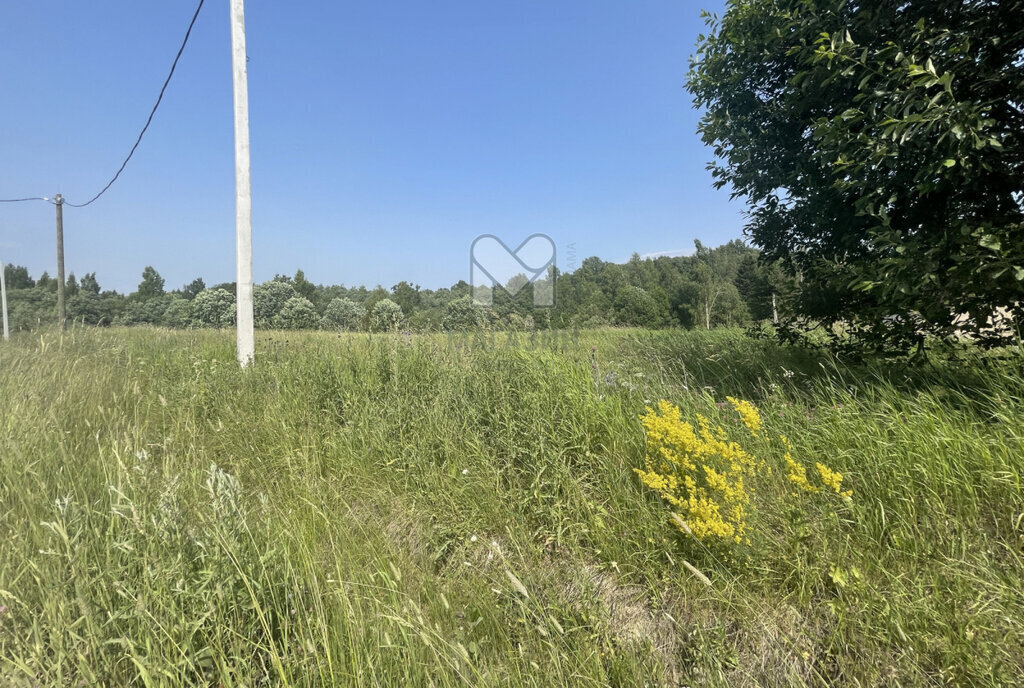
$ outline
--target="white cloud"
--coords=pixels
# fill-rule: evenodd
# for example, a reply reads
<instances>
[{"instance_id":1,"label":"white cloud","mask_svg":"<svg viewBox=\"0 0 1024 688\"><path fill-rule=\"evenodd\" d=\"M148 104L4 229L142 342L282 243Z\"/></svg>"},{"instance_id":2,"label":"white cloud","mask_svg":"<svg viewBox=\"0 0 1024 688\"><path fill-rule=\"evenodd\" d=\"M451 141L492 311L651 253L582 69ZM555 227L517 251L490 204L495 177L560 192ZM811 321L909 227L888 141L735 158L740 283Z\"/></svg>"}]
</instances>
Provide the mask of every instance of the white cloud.
<instances>
[{"instance_id":1,"label":"white cloud","mask_svg":"<svg viewBox=\"0 0 1024 688\"><path fill-rule=\"evenodd\" d=\"M657 258L660 257L676 257L694 255L694 248L692 248L684 249L667 250L651 252L640 255L640 258L644 260Z\"/></svg>"}]
</instances>

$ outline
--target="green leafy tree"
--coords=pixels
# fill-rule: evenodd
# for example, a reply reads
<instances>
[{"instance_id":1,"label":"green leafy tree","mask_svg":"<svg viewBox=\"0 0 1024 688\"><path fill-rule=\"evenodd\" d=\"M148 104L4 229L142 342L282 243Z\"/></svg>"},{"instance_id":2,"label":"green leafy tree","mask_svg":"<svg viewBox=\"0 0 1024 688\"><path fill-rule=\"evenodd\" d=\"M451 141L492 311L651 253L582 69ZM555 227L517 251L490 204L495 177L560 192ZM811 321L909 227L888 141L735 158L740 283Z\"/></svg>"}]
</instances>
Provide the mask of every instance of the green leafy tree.
<instances>
[{"instance_id":1,"label":"green leafy tree","mask_svg":"<svg viewBox=\"0 0 1024 688\"><path fill-rule=\"evenodd\" d=\"M720 304L720 300L730 284L722 268L721 262L713 252L702 245L700 241L696 241L697 251L690 278L696 289L696 309L698 321L707 329L711 329L716 309Z\"/></svg>"},{"instance_id":2,"label":"green leafy tree","mask_svg":"<svg viewBox=\"0 0 1024 688\"><path fill-rule=\"evenodd\" d=\"M185 298L191 300L202 291L206 288L205 281L200 277L198 277L182 288L182 293Z\"/></svg>"},{"instance_id":3,"label":"green leafy tree","mask_svg":"<svg viewBox=\"0 0 1024 688\"><path fill-rule=\"evenodd\" d=\"M474 329L483 326L486 320L483 308L474 303L469 294L455 299L446 305L441 323L442 329L449 331L458 331Z\"/></svg>"},{"instance_id":4,"label":"green leafy tree","mask_svg":"<svg viewBox=\"0 0 1024 688\"><path fill-rule=\"evenodd\" d=\"M744 257L740 265L735 282L738 291L752 318L756 320L771 320L775 322L788 313L788 305L794 286L793 282L778 263L765 263L753 255Z\"/></svg>"},{"instance_id":5,"label":"green leafy tree","mask_svg":"<svg viewBox=\"0 0 1024 688\"><path fill-rule=\"evenodd\" d=\"M298 295L295 289L291 283L279 280L271 280L255 287L253 297L255 326L263 328L274 327L274 320L284 307L287 302Z\"/></svg>"},{"instance_id":6,"label":"green leafy tree","mask_svg":"<svg viewBox=\"0 0 1024 688\"><path fill-rule=\"evenodd\" d=\"M56 292L47 288L40 289L37 282L37 288L31 289L12 290L8 293L10 326L12 330L29 330L56 322Z\"/></svg>"},{"instance_id":7,"label":"green leafy tree","mask_svg":"<svg viewBox=\"0 0 1024 688\"><path fill-rule=\"evenodd\" d=\"M361 301L368 312L372 312L374 306L380 301L389 298L389 292L379 285L372 290L368 291L364 299Z\"/></svg>"},{"instance_id":8,"label":"green leafy tree","mask_svg":"<svg viewBox=\"0 0 1024 688\"><path fill-rule=\"evenodd\" d=\"M659 327L664 323L667 313L663 312L657 301L646 291L642 288L626 284L619 288L615 301L615 320L618 324L642 327Z\"/></svg>"},{"instance_id":9,"label":"green leafy tree","mask_svg":"<svg viewBox=\"0 0 1024 688\"><path fill-rule=\"evenodd\" d=\"M419 306L421 297L420 292L420 287L417 285L413 285L406 281L402 281L392 287L391 295L391 299L400 306L405 316L409 316L413 314Z\"/></svg>"},{"instance_id":10,"label":"green leafy tree","mask_svg":"<svg viewBox=\"0 0 1024 688\"><path fill-rule=\"evenodd\" d=\"M79 284L73 272L70 272L65 284L65 296L70 298L72 296L76 295L79 291Z\"/></svg>"},{"instance_id":11,"label":"green leafy tree","mask_svg":"<svg viewBox=\"0 0 1024 688\"><path fill-rule=\"evenodd\" d=\"M26 267L8 264L4 266L4 274L7 288L11 290L20 289L28 289L34 287L35 283Z\"/></svg>"},{"instance_id":12,"label":"green leafy tree","mask_svg":"<svg viewBox=\"0 0 1024 688\"><path fill-rule=\"evenodd\" d=\"M401 307L392 300L386 298L377 302L372 309L370 316L370 325L372 330L378 332L396 330L403 320L403 313Z\"/></svg>"},{"instance_id":13,"label":"green leafy tree","mask_svg":"<svg viewBox=\"0 0 1024 688\"><path fill-rule=\"evenodd\" d=\"M1024 0L908 0L904 2L852 2L840 0L731 0L722 19L707 18L712 32L702 39L687 82L697 105L707 110L698 129L719 158L712 171L718 186L730 185L736 195L746 196L750 209L749 234L770 260L780 259L801 282L796 308L814 324L842 323L857 345L903 351L923 343L925 334L949 335L959 326L993 345L1011 338L1010 330L985 331L1000 307L1021 320L1024 301L1024 84ZM793 321L788 330L795 333L812 324Z\"/></svg>"},{"instance_id":14,"label":"green leafy tree","mask_svg":"<svg viewBox=\"0 0 1024 688\"><path fill-rule=\"evenodd\" d=\"M366 316L366 312L362 305L347 298L336 298L331 300L324 312L322 326L327 329L338 329L350 331L355 331L361 328Z\"/></svg>"},{"instance_id":15,"label":"green leafy tree","mask_svg":"<svg viewBox=\"0 0 1024 688\"><path fill-rule=\"evenodd\" d=\"M164 316L169 297L165 295L148 299L143 301L137 300L130 300L118 319L118 324L127 325L160 325L164 323Z\"/></svg>"},{"instance_id":16,"label":"green leafy tree","mask_svg":"<svg viewBox=\"0 0 1024 688\"><path fill-rule=\"evenodd\" d=\"M311 302L315 302L317 290L317 287L306 279L303 271L298 268L291 283L296 293L305 298Z\"/></svg>"},{"instance_id":17,"label":"green leafy tree","mask_svg":"<svg viewBox=\"0 0 1024 688\"><path fill-rule=\"evenodd\" d=\"M192 323L192 300L186 297L173 297L167 305L163 315L163 324L168 327L175 328L188 328Z\"/></svg>"},{"instance_id":18,"label":"green leafy tree","mask_svg":"<svg viewBox=\"0 0 1024 688\"><path fill-rule=\"evenodd\" d=\"M312 303L307 299L301 296L294 296L286 302L274 319L274 324L277 328L287 330L316 329L320 319Z\"/></svg>"},{"instance_id":19,"label":"green leafy tree","mask_svg":"<svg viewBox=\"0 0 1024 688\"><path fill-rule=\"evenodd\" d=\"M82 292L88 294L99 295L101 290L98 282L96 278L96 272L86 273L82 278L79 285Z\"/></svg>"},{"instance_id":20,"label":"green leafy tree","mask_svg":"<svg viewBox=\"0 0 1024 688\"><path fill-rule=\"evenodd\" d=\"M142 279L134 296L140 300L145 300L158 297L164 295L164 285L165 281L153 267L148 266L143 269Z\"/></svg>"},{"instance_id":21,"label":"green leafy tree","mask_svg":"<svg viewBox=\"0 0 1024 688\"><path fill-rule=\"evenodd\" d=\"M233 293L223 289L208 289L198 293L191 303L191 325L198 327L213 327L220 328L233 326L236 318L235 297Z\"/></svg>"},{"instance_id":22,"label":"green leafy tree","mask_svg":"<svg viewBox=\"0 0 1024 688\"><path fill-rule=\"evenodd\" d=\"M117 319L118 313L115 307L114 299L101 297L97 294L82 288L77 295L69 298L67 304L67 313L70 321L93 325L109 326ZM82 283L87 281L83 276Z\"/></svg>"}]
</instances>

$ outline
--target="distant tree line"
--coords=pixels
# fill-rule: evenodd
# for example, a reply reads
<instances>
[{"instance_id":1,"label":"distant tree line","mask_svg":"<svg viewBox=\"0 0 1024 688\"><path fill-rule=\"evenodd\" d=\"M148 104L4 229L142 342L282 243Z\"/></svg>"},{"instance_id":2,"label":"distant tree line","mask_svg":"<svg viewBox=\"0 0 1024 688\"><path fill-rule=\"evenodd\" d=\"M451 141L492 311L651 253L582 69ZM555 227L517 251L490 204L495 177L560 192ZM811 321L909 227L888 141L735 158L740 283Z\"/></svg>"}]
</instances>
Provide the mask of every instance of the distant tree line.
<instances>
[{"instance_id":1,"label":"distant tree line","mask_svg":"<svg viewBox=\"0 0 1024 688\"><path fill-rule=\"evenodd\" d=\"M707 328L744 325L775 317L785 309L793 287L778 267L761 263L758 252L737 240L712 249L697 242L695 255L644 259L635 254L625 265L588 257L575 272L551 271L545 279L555 281L556 302L553 308L534 308L533 287L524 276L514 277L508 289L494 289L492 306L482 307L473 302L469 283L460 281L448 288L424 289L403 280L389 289L312 284L300 269L292 276L278 275L254 288L254 316L258 329L320 329L358 331L386 331L400 328L441 331L481 328L514 329L618 326ZM68 276L65 286L67 320L89 325L150 325L174 328L231 327L235 321L235 283L207 286L202 277L169 292L157 270L147 265L136 291L126 294L101 289L95 273ZM13 330L28 330L56 322L57 281L46 273L34 280L24 266L5 265L11 324Z\"/></svg>"}]
</instances>

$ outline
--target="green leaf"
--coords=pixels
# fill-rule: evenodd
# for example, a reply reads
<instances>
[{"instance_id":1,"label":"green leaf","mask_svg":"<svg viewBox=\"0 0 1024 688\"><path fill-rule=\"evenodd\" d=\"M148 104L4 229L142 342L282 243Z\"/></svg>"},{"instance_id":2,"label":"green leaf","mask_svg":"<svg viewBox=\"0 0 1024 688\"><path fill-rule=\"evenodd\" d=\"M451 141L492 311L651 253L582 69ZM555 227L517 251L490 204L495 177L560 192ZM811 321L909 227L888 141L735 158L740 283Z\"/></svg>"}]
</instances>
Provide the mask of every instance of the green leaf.
<instances>
[{"instance_id":1,"label":"green leaf","mask_svg":"<svg viewBox=\"0 0 1024 688\"><path fill-rule=\"evenodd\" d=\"M989 234L982 236L977 243L984 248L997 252L1001 250L1001 242L996 236Z\"/></svg>"},{"instance_id":2,"label":"green leaf","mask_svg":"<svg viewBox=\"0 0 1024 688\"><path fill-rule=\"evenodd\" d=\"M955 166L957 164L956 160L951 158L948 158L944 160L943 165L948 168L951 167Z\"/></svg>"}]
</instances>

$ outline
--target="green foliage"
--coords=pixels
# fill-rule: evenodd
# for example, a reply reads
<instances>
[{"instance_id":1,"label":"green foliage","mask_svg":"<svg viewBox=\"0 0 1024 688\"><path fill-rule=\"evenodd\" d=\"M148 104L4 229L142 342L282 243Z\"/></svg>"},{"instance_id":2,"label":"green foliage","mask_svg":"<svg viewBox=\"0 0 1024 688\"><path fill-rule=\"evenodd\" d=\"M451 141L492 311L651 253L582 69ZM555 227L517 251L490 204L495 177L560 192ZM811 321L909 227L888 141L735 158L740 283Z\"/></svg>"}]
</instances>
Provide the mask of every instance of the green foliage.
<instances>
[{"instance_id":1,"label":"green foliage","mask_svg":"<svg viewBox=\"0 0 1024 688\"><path fill-rule=\"evenodd\" d=\"M145 300L132 300L127 303L124 310L118 319L118 324L127 325L159 325L164 323L165 312L173 296L161 295L156 297L151 297Z\"/></svg>"},{"instance_id":2,"label":"green foliage","mask_svg":"<svg viewBox=\"0 0 1024 688\"><path fill-rule=\"evenodd\" d=\"M200 277L197 278L182 288L182 293L184 297L190 300L194 299L196 295L206 288L205 281Z\"/></svg>"},{"instance_id":3,"label":"green foliage","mask_svg":"<svg viewBox=\"0 0 1024 688\"><path fill-rule=\"evenodd\" d=\"M405 281L402 281L392 287L390 298L401 307L404 314L408 315L412 313L420 307L421 300L420 287L417 285L413 285Z\"/></svg>"},{"instance_id":4,"label":"green foliage","mask_svg":"<svg viewBox=\"0 0 1024 688\"><path fill-rule=\"evenodd\" d=\"M266 328L274 325L275 319L282 310L287 302L298 295L291 283L276 279L255 286L253 296L254 318L256 327Z\"/></svg>"},{"instance_id":5,"label":"green foliage","mask_svg":"<svg viewBox=\"0 0 1024 688\"><path fill-rule=\"evenodd\" d=\"M27 268L22 266L16 266L12 264L6 264L4 267L4 275L7 289L28 289L34 287L36 283L32 279Z\"/></svg>"},{"instance_id":6,"label":"green foliage","mask_svg":"<svg viewBox=\"0 0 1024 688\"><path fill-rule=\"evenodd\" d=\"M96 272L91 273L87 273L81 278L80 287L81 291L86 294L99 295L100 293L100 286L96 278Z\"/></svg>"},{"instance_id":7,"label":"green foliage","mask_svg":"<svg viewBox=\"0 0 1024 688\"><path fill-rule=\"evenodd\" d=\"M642 259L636 254L625 266L589 257L575 273L553 272L539 287L520 274L510 281L511 290L495 288L492 307L480 308L471 303L470 286L462 280L448 288L424 289L404 281L390 289L316 285L308 281L300 269L294 276L280 275L254 288L254 318L257 329L321 327L348 330L373 328L372 311L384 299L399 306L400 314L387 306L387 319L378 325L390 330L398 324L420 332L476 328L519 331L617 325L640 325L651 328L705 325L708 313L701 305L699 283L703 279L717 290L710 309L711 326L748 324L748 294L738 296L731 284L739 284L739 263L757 257L757 252L737 240L714 249L700 247L699 255ZM163 280L153 268L147 267L140 290L127 297L113 291L101 291L94 272L83 277L77 289L100 300L79 300L73 306L76 322L175 327L226 327L235 322L221 296L206 295L196 309L177 301L193 301L201 292L222 291L234 296L236 284L226 282L207 289L201 277L170 293L163 293ZM56 285L45 273L35 284L26 269L7 266L13 282L22 286L12 289L12 300L26 305L15 328L24 329L52 322L53 317L44 311L48 300L30 291L55 293ZM535 289L548 289L553 282L556 286L555 308L539 308L532 305ZM313 307L317 322L313 326L304 306L280 319L284 306L297 295ZM69 302L75 291L74 281L69 277ZM223 301L219 310L211 299Z\"/></svg>"},{"instance_id":8,"label":"green foliage","mask_svg":"<svg viewBox=\"0 0 1024 688\"><path fill-rule=\"evenodd\" d=\"M445 307L442 323L442 328L446 331L458 331L474 329L486 325L486 319L483 308L475 304L469 294L450 301Z\"/></svg>"},{"instance_id":9,"label":"green foliage","mask_svg":"<svg viewBox=\"0 0 1024 688\"><path fill-rule=\"evenodd\" d=\"M89 325L97 325L108 326L120 320L119 314L112 301L101 298L95 293L83 289L75 296L69 298L66 305L67 315L70 322L77 322Z\"/></svg>"},{"instance_id":10,"label":"green foliage","mask_svg":"<svg viewBox=\"0 0 1024 688\"><path fill-rule=\"evenodd\" d=\"M196 327L209 327L220 328L233 326L236 318L236 307L234 294L223 289L208 289L198 293L191 303L191 324Z\"/></svg>"},{"instance_id":11,"label":"green foliage","mask_svg":"<svg viewBox=\"0 0 1024 688\"><path fill-rule=\"evenodd\" d=\"M697 105L707 110L698 129L719 160L712 168L718 186L729 185L750 207L749 233L769 261L781 260L799 280L798 319L789 322L791 333L822 324L843 326L833 331L833 343L900 351L922 343L927 333L947 337L961 330L992 346L1015 339L1013 327L989 327L1000 308L1020 322L1024 310L1024 211L1021 204L1024 174L1024 61L1024 1L919 0L903 3L853 3L842 0L731 0L722 19L707 17L712 31L701 40L687 83Z\"/></svg>"},{"instance_id":12,"label":"green foliage","mask_svg":"<svg viewBox=\"0 0 1024 688\"><path fill-rule=\"evenodd\" d=\"M315 301L317 292L316 286L311 283L306 279L303 271L298 268L291 282L296 294L311 302Z\"/></svg>"},{"instance_id":13,"label":"green foliage","mask_svg":"<svg viewBox=\"0 0 1024 688\"><path fill-rule=\"evenodd\" d=\"M624 325L655 328L662 325L667 314L647 291L641 288L631 285L622 285L617 292L614 304L616 322Z\"/></svg>"},{"instance_id":14,"label":"green foliage","mask_svg":"<svg viewBox=\"0 0 1024 688\"><path fill-rule=\"evenodd\" d=\"M54 325L57 321L56 298L55 290L48 289L48 283L40 279L43 283L41 287L37 284L37 288L32 289L10 290L8 294L9 318L11 331L24 330L30 330L38 327Z\"/></svg>"},{"instance_id":15,"label":"green foliage","mask_svg":"<svg viewBox=\"0 0 1024 688\"><path fill-rule=\"evenodd\" d=\"M275 327L286 330L315 329L318 325L320 319L312 303L302 296L294 296L285 303L278 314L274 318L273 322Z\"/></svg>"},{"instance_id":16,"label":"green foliage","mask_svg":"<svg viewBox=\"0 0 1024 688\"><path fill-rule=\"evenodd\" d=\"M321 325L326 329L338 329L348 331L360 330L366 317L366 312L363 306L347 298L335 298L330 302L325 310Z\"/></svg>"},{"instance_id":17,"label":"green foliage","mask_svg":"<svg viewBox=\"0 0 1024 688\"><path fill-rule=\"evenodd\" d=\"M162 322L163 325L174 328L183 328L190 327L193 321L192 314L192 301L185 297L177 297L169 300L164 311Z\"/></svg>"},{"instance_id":18,"label":"green foliage","mask_svg":"<svg viewBox=\"0 0 1024 688\"><path fill-rule=\"evenodd\" d=\"M148 266L143 270L142 279L134 296L140 300L145 300L158 297L164 295L164 279L152 266Z\"/></svg>"},{"instance_id":19,"label":"green foliage","mask_svg":"<svg viewBox=\"0 0 1024 688\"><path fill-rule=\"evenodd\" d=\"M397 329L403 321L403 313L401 307L397 304L389 299L385 298L377 302L372 309L370 316L370 325L372 330L377 332L392 331Z\"/></svg>"},{"instance_id":20,"label":"green foliage","mask_svg":"<svg viewBox=\"0 0 1024 688\"><path fill-rule=\"evenodd\" d=\"M70 272L65 284L65 297L70 297L76 295L79 290L78 282L73 272Z\"/></svg>"}]
</instances>

